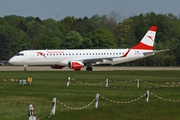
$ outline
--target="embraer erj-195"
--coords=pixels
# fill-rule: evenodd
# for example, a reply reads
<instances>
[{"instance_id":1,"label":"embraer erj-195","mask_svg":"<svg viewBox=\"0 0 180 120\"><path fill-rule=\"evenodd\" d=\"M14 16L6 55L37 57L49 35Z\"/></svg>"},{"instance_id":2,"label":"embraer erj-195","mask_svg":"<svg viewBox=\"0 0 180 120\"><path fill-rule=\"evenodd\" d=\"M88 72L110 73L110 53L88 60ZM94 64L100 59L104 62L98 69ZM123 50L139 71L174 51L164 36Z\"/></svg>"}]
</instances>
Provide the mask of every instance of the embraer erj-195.
<instances>
[{"instance_id":1,"label":"embraer erj-195","mask_svg":"<svg viewBox=\"0 0 180 120\"><path fill-rule=\"evenodd\" d=\"M68 50L25 50L20 52L16 55L12 57L9 61L10 64L19 65L51 65L51 68L57 69L61 69L66 66L67 66L71 69L78 70L80 70L82 67L87 66L86 70L88 71L92 71L92 65L103 64L112 64L112 65L131 61L143 58L154 55L156 53L162 52L167 50L153 50L153 48L157 26L151 26L151 27L142 39L138 44L128 49L88 49Z\"/></svg>"}]
</instances>

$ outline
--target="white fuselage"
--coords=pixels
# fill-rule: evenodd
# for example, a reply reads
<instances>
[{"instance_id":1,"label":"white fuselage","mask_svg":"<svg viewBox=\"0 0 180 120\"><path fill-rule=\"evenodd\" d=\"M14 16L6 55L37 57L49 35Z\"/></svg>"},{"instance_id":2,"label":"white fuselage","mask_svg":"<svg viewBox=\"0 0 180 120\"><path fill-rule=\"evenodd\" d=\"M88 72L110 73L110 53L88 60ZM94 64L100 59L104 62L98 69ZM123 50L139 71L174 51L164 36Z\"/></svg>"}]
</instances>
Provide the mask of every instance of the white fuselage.
<instances>
[{"instance_id":1,"label":"white fuselage","mask_svg":"<svg viewBox=\"0 0 180 120\"><path fill-rule=\"evenodd\" d=\"M80 62L86 61L90 63L97 64L115 64L122 63L138 59L150 56L151 55L146 56L142 53L145 52L151 52L154 50L150 50L122 49L92 49L90 50L86 49L82 50L28 50L22 51L20 52L9 60L9 61L11 64L20 65L52 65L56 64L64 66L67 66L69 61L82 61Z\"/></svg>"}]
</instances>

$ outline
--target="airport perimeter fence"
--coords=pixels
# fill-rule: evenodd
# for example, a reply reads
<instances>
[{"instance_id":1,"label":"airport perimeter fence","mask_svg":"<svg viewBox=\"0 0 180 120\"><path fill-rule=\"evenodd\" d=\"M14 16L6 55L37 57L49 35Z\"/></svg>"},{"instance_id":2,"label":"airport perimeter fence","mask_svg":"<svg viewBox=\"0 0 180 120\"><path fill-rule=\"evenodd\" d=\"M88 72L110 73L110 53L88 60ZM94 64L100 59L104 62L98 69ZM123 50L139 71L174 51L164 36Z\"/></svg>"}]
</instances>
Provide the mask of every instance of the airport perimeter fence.
<instances>
[{"instance_id":1,"label":"airport perimeter fence","mask_svg":"<svg viewBox=\"0 0 180 120\"><path fill-rule=\"evenodd\" d=\"M103 98L102 99L112 103L119 104L127 104L131 103L136 102L144 97L146 102L149 102L149 96L151 95L160 100L162 100L170 102L176 102L176 103L180 102L180 100L173 100L161 97L151 92L150 93L148 89L146 92L146 93L134 99L126 101L121 101L113 100L97 93L95 98L90 102L86 105L79 107L73 107L64 103L61 101L54 98L53 99L52 109L48 117L49 118L52 116L50 115L55 115L56 106L56 102L65 107L68 109L75 110L82 110L89 107L90 106L94 103L95 103L95 107L97 110L98 106L99 98ZM105 83L105 87L111 88L115 88L113 87L108 86L109 81L110 82L119 83L126 83L137 82L137 84L136 88L139 88L139 82L143 82L148 84L156 86L155 87L155 88L160 87L179 87L179 81L177 86L174 82L173 85L170 85L168 82L167 85L162 85L156 84L139 79L132 80L128 81L117 81L105 79L107 80L102 82L96 83L90 83L79 80L69 78L71 77L68 78L67 87L71 84L70 83L71 80L79 84L91 86L103 86L104 82ZM31 104L30 106L29 104L29 120L33 120L40 119L37 115L33 114L35 113L35 111Z\"/></svg>"},{"instance_id":2,"label":"airport perimeter fence","mask_svg":"<svg viewBox=\"0 0 180 120\"><path fill-rule=\"evenodd\" d=\"M117 104L127 104L131 103L136 102L146 96L146 102L149 102L149 94L151 94L152 95L161 100L172 102L179 102L179 100L173 100L165 98L163 98L151 92L149 93L149 90L147 90L147 92L141 96L135 99L127 101L118 101L112 100L101 95L100 96L97 92L96 96L91 102L86 105L82 107L74 107L67 105L62 102L58 100L55 99L57 98L53 98L52 110L51 111L49 115L48 116L49 119L51 116L51 115L55 115L56 103L57 102L61 105L62 105L68 109L75 110L82 110L89 107L91 105L95 102L95 108L98 108L98 104L99 98L100 97L105 100L109 102L111 102ZM37 120L41 119L37 117L39 116L37 116L33 107L31 103L29 106L29 120Z\"/></svg>"},{"instance_id":3,"label":"airport perimeter fence","mask_svg":"<svg viewBox=\"0 0 180 120\"><path fill-rule=\"evenodd\" d=\"M105 79L107 80L102 82L96 83L89 83L81 80L77 80L69 77L68 78L67 86L71 85L70 84L70 81L73 81L79 84L89 86L98 86L102 87L104 86L103 84L105 83L105 87L111 88L124 89L125 89L125 88L112 86L109 86L109 83L114 83L118 84L129 83L136 82L136 87L133 89L137 89L137 88L141 89L145 89L147 88L143 87L140 88L140 82L142 82L153 86L149 87L146 87L150 89L153 88L168 87L178 87L180 86L180 82L177 83L177 84L174 82L173 81L171 85L168 81L167 83L163 85L164 84L156 84L140 79L131 80L127 81L121 81L113 80ZM127 89L131 89L129 88L127 88Z\"/></svg>"}]
</instances>

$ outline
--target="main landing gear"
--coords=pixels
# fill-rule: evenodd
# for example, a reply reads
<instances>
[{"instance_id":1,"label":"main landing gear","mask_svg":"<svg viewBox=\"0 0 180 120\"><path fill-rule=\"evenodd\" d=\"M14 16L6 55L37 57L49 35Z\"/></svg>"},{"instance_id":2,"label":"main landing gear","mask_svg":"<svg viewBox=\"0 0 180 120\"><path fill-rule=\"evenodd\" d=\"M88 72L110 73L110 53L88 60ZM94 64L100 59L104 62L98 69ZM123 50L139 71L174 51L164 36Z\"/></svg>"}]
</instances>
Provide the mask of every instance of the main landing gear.
<instances>
[{"instance_id":1,"label":"main landing gear","mask_svg":"<svg viewBox=\"0 0 180 120\"><path fill-rule=\"evenodd\" d=\"M92 71L93 69L91 65L92 64L88 64L86 70L88 71Z\"/></svg>"}]
</instances>

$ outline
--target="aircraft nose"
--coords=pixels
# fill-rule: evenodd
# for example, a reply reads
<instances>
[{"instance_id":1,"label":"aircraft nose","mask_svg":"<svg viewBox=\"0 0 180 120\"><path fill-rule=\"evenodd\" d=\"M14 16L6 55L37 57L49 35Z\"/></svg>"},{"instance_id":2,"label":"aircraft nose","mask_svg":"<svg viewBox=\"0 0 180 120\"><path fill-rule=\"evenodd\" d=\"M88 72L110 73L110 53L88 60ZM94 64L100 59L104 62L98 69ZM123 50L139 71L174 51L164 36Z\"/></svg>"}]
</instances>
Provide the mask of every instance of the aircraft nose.
<instances>
[{"instance_id":1,"label":"aircraft nose","mask_svg":"<svg viewBox=\"0 0 180 120\"><path fill-rule=\"evenodd\" d=\"M10 65L11 64L15 64L16 59L13 57L9 60Z\"/></svg>"}]
</instances>

